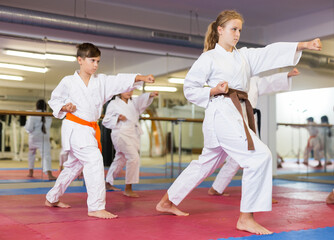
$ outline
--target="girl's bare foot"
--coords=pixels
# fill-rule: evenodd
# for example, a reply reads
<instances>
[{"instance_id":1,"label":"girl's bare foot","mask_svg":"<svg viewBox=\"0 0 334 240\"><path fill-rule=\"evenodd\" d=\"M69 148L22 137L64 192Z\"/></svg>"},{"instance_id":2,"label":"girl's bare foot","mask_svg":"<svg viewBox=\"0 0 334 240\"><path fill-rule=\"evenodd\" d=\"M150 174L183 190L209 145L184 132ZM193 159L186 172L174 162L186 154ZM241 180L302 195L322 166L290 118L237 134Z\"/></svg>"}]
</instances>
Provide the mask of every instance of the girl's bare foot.
<instances>
[{"instance_id":1,"label":"girl's bare foot","mask_svg":"<svg viewBox=\"0 0 334 240\"><path fill-rule=\"evenodd\" d=\"M128 197L137 198L140 196L135 192L134 192L131 190L132 191L126 190L123 192L123 196L124 195Z\"/></svg>"},{"instance_id":2,"label":"girl's bare foot","mask_svg":"<svg viewBox=\"0 0 334 240\"><path fill-rule=\"evenodd\" d=\"M334 204L334 189L328 196L326 200L326 203L329 204Z\"/></svg>"},{"instance_id":3,"label":"girl's bare foot","mask_svg":"<svg viewBox=\"0 0 334 240\"><path fill-rule=\"evenodd\" d=\"M106 183L106 190L118 191L122 191L120 190L122 189L118 188L115 187L109 183Z\"/></svg>"},{"instance_id":4,"label":"girl's bare foot","mask_svg":"<svg viewBox=\"0 0 334 240\"><path fill-rule=\"evenodd\" d=\"M278 202L276 199L272 198L272 204L277 204Z\"/></svg>"},{"instance_id":5,"label":"girl's bare foot","mask_svg":"<svg viewBox=\"0 0 334 240\"><path fill-rule=\"evenodd\" d=\"M88 216L93 217L105 219L110 219L117 218L118 216L111 213L105 210L100 210L96 211L88 212Z\"/></svg>"},{"instance_id":6,"label":"girl's bare foot","mask_svg":"<svg viewBox=\"0 0 334 240\"><path fill-rule=\"evenodd\" d=\"M52 207L66 208L70 208L71 206L65 203L59 201L54 203L52 203L47 200L45 202L45 206Z\"/></svg>"},{"instance_id":7,"label":"girl's bare foot","mask_svg":"<svg viewBox=\"0 0 334 240\"><path fill-rule=\"evenodd\" d=\"M220 193L217 191L212 187L208 190L208 194L212 196L230 196L230 194L228 193L222 192L224 193Z\"/></svg>"},{"instance_id":8,"label":"girl's bare foot","mask_svg":"<svg viewBox=\"0 0 334 240\"><path fill-rule=\"evenodd\" d=\"M238 220L236 228L239 230L248 232L260 235L266 235L271 234L273 233L256 222L253 216L253 213L240 213L240 216Z\"/></svg>"},{"instance_id":9,"label":"girl's bare foot","mask_svg":"<svg viewBox=\"0 0 334 240\"><path fill-rule=\"evenodd\" d=\"M160 212L166 213L170 213L175 215L178 216L187 216L190 214L188 213L183 212L180 210L169 200L167 192L156 206L156 210Z\"/></svg>"}]
</instances>

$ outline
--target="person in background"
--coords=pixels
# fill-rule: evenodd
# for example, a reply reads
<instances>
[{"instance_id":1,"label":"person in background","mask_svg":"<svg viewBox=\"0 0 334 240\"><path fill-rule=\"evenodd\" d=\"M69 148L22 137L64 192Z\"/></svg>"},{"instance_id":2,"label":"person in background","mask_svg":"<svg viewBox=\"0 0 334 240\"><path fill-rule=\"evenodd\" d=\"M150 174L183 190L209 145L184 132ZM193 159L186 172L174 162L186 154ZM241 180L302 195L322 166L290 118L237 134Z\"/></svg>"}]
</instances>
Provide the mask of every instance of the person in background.
<instances>
[{"instance_id":1,"label":"person in background","mask_svg":"<svg viewBox=\"0 0 334 240\"><path fill-rule=\"evenodd\" d=\"M140 197L137 193L132 190L132 185L138 183L139 183L140 159L140 135L143 133L139 122L139 117L152 102L154 97L158 96L158 92L145 93L137 97L132 99L133 90L129 92L122 93L109 103L102 123L107 128L111 128L111 139L116 151L114 159L110 167L106 177L106 190L121 190L113 186L114 180L118 175L125 165L126 166L125 185L124 195L130 197Z\"/></svg>"},{"instance_id":2,"label":"person in background","mask_svg":"<svg viewBox=\"0 0 334 240\"><path fill-rule=\"evenodd\" d=\"M56 180L56 177L52 176L51 156L50 133L50 129L52 121L52 117L38 116L29 116L26 122L25 128L29 135L29 152L28 156L29 170L28 177L33 177L36 154L37 149L39 150L42 158L42 166L43 172L47 174L49 180ZM47 108L46 102L42 98L36 102L36 112L45 112Z\"/></svg>"}]
</instances>

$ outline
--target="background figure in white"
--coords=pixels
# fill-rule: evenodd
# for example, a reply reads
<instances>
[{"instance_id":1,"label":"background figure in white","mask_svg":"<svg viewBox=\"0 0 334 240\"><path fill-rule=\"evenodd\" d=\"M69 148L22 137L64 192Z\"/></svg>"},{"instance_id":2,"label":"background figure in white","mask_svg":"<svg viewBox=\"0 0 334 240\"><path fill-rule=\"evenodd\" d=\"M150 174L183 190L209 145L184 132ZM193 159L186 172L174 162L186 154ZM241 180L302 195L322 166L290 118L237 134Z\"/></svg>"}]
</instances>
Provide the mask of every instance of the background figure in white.
<instances>
[{"instance_id":1,"label":"background figure in white","mask_svg":"<svg viewBox=\"0 0 334 240\"><path fill-rule=\"evenodd\" d=\"M34 166L36 154L36 150L39 149L42 159L42 164L43 172L47 174L49 180L54 180L57 178L52 175L51 157L50 134L50 129L52 121L52 117L36 116L30 116L27 120L25 127L26 130L29 134L29 156L28 154L29 172L28 177L33 177ZM36 112L42 112L46 111L47 106L45 101L42 99L36 102Z\"/></svg>"},{"instance_id":2,"label":"background figure in white","mask_svg":"<svg viewBox=\"0 0 334 240\"><path fill-rule=\"evenodd\" d=\"M258 101L258 97L263 95L270 94L282 91L288 91L291 89L292 77L299 75L299 70L295 68L289 72L275 74L261 78L256 76L251 78L250 83L250 88L248 94L248 98L254 108L256 108ZM230 194L224 193L225 188L228 186L232 179L240 168L239 164L230 157L228 156L225 161L225 163L218 173L212 186L208 191L208 195L223 195L227 196ZM258 135L258 128L257 133Z\"/></svg>"},{"instance_id":3,"label":"background figure in white","mask_svg":"<svg viewBox=\"0 0 334 240\"><path fill-rule=\"evenodd\" d=\"M321 142L321 157L325 157L327 160L326 164L329 165L331 164L331 159L333 159L334 157L332 141L332 136L331 127L319 127L319 138ZM321 124L328 124L329 126L329 121L327 116L325 115L321 117Z\"/></svg>"},{"instance_id":4,"label":"background figure in white","mask_svg":"<svg viewBox=\"0 0 334 240\"><path fill-rule=\"evenodd\" d=\"M319 134L319 130L314 121L313 117L309 117L308 119L307 117L307 124L308 126L306 128L309 133L309 137L304 152L304 159L303 164L308 165L309 156L311 151L313 150L313 155L315 160L318 160L318 165L315 167L321 167L321 159L320 155L321 145L321 141L318 135Z\"/></svg>"},{"instance_id":5,"label":"background figure in white","mask_svg":"<svg viewBox=\"0 0 334 240\"><path fill-rule=\"evenodd\" d=\"M140 136L142 132L139 121L139 117L152 102L154 97L158 96L158 92L146 93L143 94L138 97L132 99L133 91L122 93L109 103L102 123L106 128L110 128L112 130L111 135L112 142L116 150L115 157L110 167L106 177L106 190L121 190L113 186L115 179L126 164L125 184L126 184L124 195L130 197L139 197L139 195L132 190L132 184L139 183L140 157Z\"/></svg>"}]
</instances>

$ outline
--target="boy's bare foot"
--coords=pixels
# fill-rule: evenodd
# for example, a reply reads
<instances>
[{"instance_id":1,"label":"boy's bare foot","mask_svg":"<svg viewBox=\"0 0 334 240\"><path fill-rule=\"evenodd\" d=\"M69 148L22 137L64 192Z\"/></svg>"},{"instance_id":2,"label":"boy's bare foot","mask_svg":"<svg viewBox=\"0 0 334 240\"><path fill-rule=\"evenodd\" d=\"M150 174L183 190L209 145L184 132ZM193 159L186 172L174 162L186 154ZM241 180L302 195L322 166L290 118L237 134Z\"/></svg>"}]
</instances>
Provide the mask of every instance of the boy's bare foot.
<instances>
[{"instance_id":1,"label":"boy's bare foot","mask_svg":"<svg viewBox=\"0 0 334 240\"><path fill-rule=\"evenodd\" d=\"M120 190L122 189L118 188L115 187L109 183L105 183L107 184L104 186L106 186L106 190L118 191L122 191Z\"/></svg>"},{"instance_id":2,"label":"boy's bare foot","mask_svg":"<svg viewBox=\"0 0 334 240\"><path fill-rule=\"evenodd\" d=\"M66 208L70 208L71 206L65 203L59 201L54 203L52 203L47 200L45 202L45 206L52 207Z\"/></svg>"},{"instance_id":3,"label":"boy's bare foot","mask_svg":"<svg viewBox=\"0 0 334 240\"><path fill-rule=\"evenodd\" d=\"M208 194L212 196L230 196L230 194L228 193L222 192L224 193L220 193L217 191L212 187L208 190Z\"/></svg>"},{"instance_id":4,"label":"boy's bare foot","mask_svg":"<svg viewBox=\"0 0 334 240\"><path fill-rule=\"evenodd\" d=\"M308 162L304 161L303 164L307 166L308 164Z\"/></svg>"},{"instance_id":5,"label":"boy's bare foot","mask_svg":"<svg viewBox=\"0 0 334 240\"><path fill-rule=\"evenodd\" d=\"M240 216L238 220L236 228L239 230L248 232L260 235L266 235L271 234L273 233L256 222L253 216L253 213L240 213Z\"/></svg>"},{"instance_id":6,"label":"boy's bare foot","mask_svg":"<svg viewBox=\"0 0 334 240\"><path fill-rule=\"evenodd\" d=\"M183 212L180 210L169 200L168 195L167 193L166 193L159 203L156 206L156 210L160 212L166 213L170 213L175 215L178 216L187 216L190 214L188 213Z\"/></svg>"},{"instance_id":7,"label":"boy's bare foot","mask_svg":"<svg viewBox=\"0 0 334 240\"><path fill-rule=\"evenodd\" d=\"M278 202L276 199L272 198L272 204L277 204Z\"/></svg>"},{"instance_id":8,"label":"boy's bare foot","mask_svg":"<svg viewBox=\"0 0 334 240\"><path fill-rule=\"evenodd\" d=\"M88 216L93 217L105 219L110 219L117 218L118 216L111 213L105 210L100 210L96 211L88 212Z\"/></svg>"},{"instance_id":9,"label":"boy's bare foot","mask_svg":"<svg viewBox=\"0 0 334 240\"><path fill-rule=\"evenodd\" d=\"M334 204L334 190L327 196L326 201L326 203L329 204Z\"/></svg>"},{"instance_id":10,"label":"boy's bare foot","mask_svg":"<svg viewBox=\"0 0 334 240\"><path fill-rule=\"evenodd\" d=\"M124 195L128 197L137 198L140 196L135 192L134 192L131 190L132 191L126 190L123 192L123 196Z\"/></svg>"}]
</instances>

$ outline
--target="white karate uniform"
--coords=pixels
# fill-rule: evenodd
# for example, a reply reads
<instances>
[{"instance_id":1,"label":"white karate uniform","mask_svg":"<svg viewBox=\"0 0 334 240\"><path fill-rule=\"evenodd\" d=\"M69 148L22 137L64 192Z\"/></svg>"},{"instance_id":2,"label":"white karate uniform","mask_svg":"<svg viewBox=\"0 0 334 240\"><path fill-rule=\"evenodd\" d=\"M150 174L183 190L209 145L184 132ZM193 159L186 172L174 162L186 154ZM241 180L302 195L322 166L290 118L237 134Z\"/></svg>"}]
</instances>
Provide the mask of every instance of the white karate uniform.
<instances>
[{"instance_id":1,"label":"white karate uniform","mask_svg":"<svg viewBox=\"0 0 334 240\"><path fill-rule=\"evenodd\" d=\"M131 100L130 98L127 103L122 100L118 97L114 100L110 102L107 108L105 116L102 123L107 128L112 129L111 136L112 142L116 151L114 159L110 167L105 180L112 185L114 184L114 180L126 164L125 184L134 184L139 182L140 158L140 135L143 133L139 122L139 117L152 102L153 98L150 97L150 93L145 93ZM127 121L117 121L120 114L126 117Z\"/></svg>"},{"instance_id":2,"label":"white karate uniform","mask_svg":"<svg viewBox=\"0 0 334 240\"><path fill-rule=\"evenodd\" d=\"M29 169L34 169L34 166L36 154L36 150L39 149L42 159L42 168L45 173L52 170L51 161L51 156L50 133L50 129L52 121L52 117L45 117L45 121L44 126L45 124L46 135L42 131L42 126L43 124L41 116L30 116L27 120L25 127L26 130L29 134L29 150L28 159ZM37 112L41 112L39 109Z\"/></svg>"},{"instance_id":3,"label":"white karate uniform","mask_svg":"<svg viewBox=\"0 0 334 240\"><path fill-rule=\"evenodd\" d=\"M290 77L287 76L288 72L279 73L264 77L261 78L257 76L252 77L250 80L250 86L248 94L248 98L252 106L256 108L258 100L258 97L264 95L282 91L287 91L291 89L291 85L292 81ZM235 161L229 156L226 157L225 163L218 173L212 186L218 193L223 193L225 189L229 184L239 169L240 168L239 164Z\"/></svg>"},{"instance_id":4,"label":"white karate uniform","mask_svg":"<svg viewBox=\"0 0 334 240\"><path fill-rule=\"evenodd\" d=\"M239 50L235 49L231 52L228 52L218 44L211 50L203 53L193 65L185 78L184 87L185 97L192 103L205 108L205 118L203 124L204 148L198 160L192 161L168 190L169 200L177 205L202 181L221 165L227 154L232 157L244 170L242 186L241 212L271 211L272 177L272 159L270 150L249 127L249 131L254 143L255 150L249 151L242 117L230 99L221 95L210 98L210 89L214 87L221 81L227 81L230 88L248 92L250 77L264 71L296 64L299 60L301 53L296 53L297 43L274 43L263 48L253 49L243 48ZM210 86L204 88L205 83ZM245 108L245 103L240 104ZM243 118L247 118L245 113Z\"/></svg>"},{"instance_id":5,"label":"white karate uniform","mask_svg":"<svg viewBox=\"0 0 334 240\"><path fill-rule=\"evenodd\" d=\"M85 181L88 195L87 201L88 211L95 211L105 209L105 194L104 169L102 155L98 147L97 141L95 137L95 131L92 127L83 125L66 119L62 121L62 144L63 150L69 152L68 159L64 164L64 169L60 174L53 188L46 195L47 200L52 203L59 201L59 197L63 194L71 182L83 171ZM77 72L72 75L64 77L57 87L52 91L51 99L48 103L53 110L53 115L58 118L64 118L67 112L60 111L65 104L70 102L76 106L76 111L71 113L84 120L91 122L96 122L100 117L103 104L112 98L112 96L123 92L131 91L135 87L143 83L134 83L136 74L119 74L116 76L109 76L102 74L96 74L91 76L88 86L85 85Z\"/></svg>"},{"instance_id":6,"label":"white karate uniform","mask_svg":"<svg viewBox=\"0 0 334 240\"><path fill-rule=\"evenodd\" d=\"M310 122L306 129L309 133L309 138L306 146L304 152L304 163L308 162L310 152L313 150L314 159L320 161L321 159L320 154L321 148L322 146L320 137L318 135L319 131L318 127L314 126L315 123Z\"/></svg>"}]
</instances>

